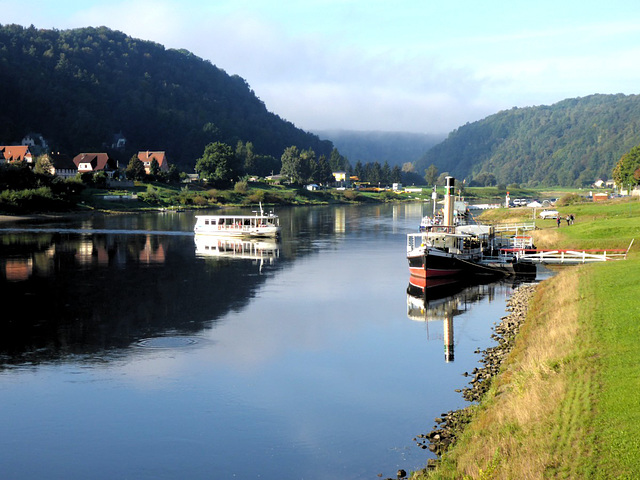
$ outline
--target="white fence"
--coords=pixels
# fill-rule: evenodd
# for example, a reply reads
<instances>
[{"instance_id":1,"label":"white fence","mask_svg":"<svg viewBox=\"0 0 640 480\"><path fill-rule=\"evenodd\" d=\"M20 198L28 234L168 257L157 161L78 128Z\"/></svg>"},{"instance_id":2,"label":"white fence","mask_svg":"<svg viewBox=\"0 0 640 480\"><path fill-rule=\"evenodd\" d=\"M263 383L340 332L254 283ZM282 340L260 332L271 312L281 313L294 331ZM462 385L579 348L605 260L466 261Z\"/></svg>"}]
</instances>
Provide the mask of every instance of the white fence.
<instances>
[{"instance_id":1,"label":"white fence","mask_svg":"<svg viewBox=\"0 0 640 480\"><path fill-rule=\"evenodd\" d=\"M621 249L597 250L593 249L583 250L543 250L515 252L519 262L526 263L557 264L568 264L566 265L609 261L626 259L627 255L633 244L633 238L627 250Z\"/></svg>"}]
</instances>

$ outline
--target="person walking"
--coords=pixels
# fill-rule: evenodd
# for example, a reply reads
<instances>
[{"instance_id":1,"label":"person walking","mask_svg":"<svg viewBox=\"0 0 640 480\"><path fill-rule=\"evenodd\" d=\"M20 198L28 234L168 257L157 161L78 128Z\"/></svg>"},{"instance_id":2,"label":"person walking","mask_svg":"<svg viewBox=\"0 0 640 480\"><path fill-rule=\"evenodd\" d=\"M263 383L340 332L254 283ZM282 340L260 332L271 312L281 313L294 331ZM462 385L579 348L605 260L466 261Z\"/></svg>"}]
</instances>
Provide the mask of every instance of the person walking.
<instances>
[{"instance_id":1,"label":"person walking","mask_svg":"<svg viewBox=\"0 0 640 480\"><path fill-rule=\"evenodd\" d=\"M560 216L559 215L556 220L557 220L557 226L559 229L561 222Z\"/></svg>"}]
</instances>

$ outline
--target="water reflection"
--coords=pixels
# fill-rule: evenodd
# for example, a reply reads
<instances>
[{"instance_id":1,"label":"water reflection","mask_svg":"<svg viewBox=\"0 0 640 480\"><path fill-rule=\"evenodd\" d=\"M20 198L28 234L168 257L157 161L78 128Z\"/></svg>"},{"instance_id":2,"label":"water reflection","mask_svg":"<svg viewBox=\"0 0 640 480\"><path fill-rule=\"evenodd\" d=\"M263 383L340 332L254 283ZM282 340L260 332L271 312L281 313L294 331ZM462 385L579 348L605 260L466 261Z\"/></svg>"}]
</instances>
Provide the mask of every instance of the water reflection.
<instances>
[{"instance_id":1,"label":"water reflection","mask_svg":"<svg viewBox=\"0 0 640 480\"><path fill-rule=\"evenodd\" d=\"M250 252L263 254L258 273L255 269L256 258L240 257L233 261L212 262L205 258L196 257L193 236L131 235L114 234L86 235L24 232L0 236L0 299L4 305L14 305L18 313L7 315L3 321L4 332L0 339L0 363L42 362L74 355L127 347L139 339L162 335L166 332L194 333L209 327L221 316L248 303L259 286L274 267L277 249L269 245L249 245Z\"/></svg>"},{"instance_id":2,"label":"water reflection","mask_svg":"<svg viewBox=\"0 0 640 480\"><path fill-rule=\"evenodd\" d=\"M361 208L347 206L284 208L278 211L283 229L281 240L274 244L267 241L234 242L226 239L211 241L195 238L193 230L195 212L162 214L110 215L78 219L64 218L4 225L0 229L0 298L4 305L17 306L20 315L7 315L3 322L5 332L0 339L0 365L59 360L70 356L129 347L141 339L171 335L189 335L209 329L229 312L238 311L247 305L269 278L279 270L290 267L299 259L326 249L335 249L350 233L370 240L388 232L391 206L372 206L370 215L364 216ZM393 218L404 218L404 207L393 206ZM232 214L243 209L227 209Z\"/></svg>"},{"instance_id":3,"label":"water reflection","mask_svg":"<svg viewBox=\"0 0 640 480\"><path fill-rule=\"evenodd\" d=\"M515 276L495 282L486 281L485 283L475 280L471 282L459 279L429 279L425 288L419 288L410 282L407 288L407 315L409 319L426 323L442 321L443 325L442 335L444 347L444 358L446 363L454 360L454 317L458 316L469 311L472 306L485 298L494 299L497 289L513 288L526 281L532 281L532 277L521 277ZM427 327L427 336L430 331Z\"/></svg>"},{"instance_id":4,"label":"water reflection","mask_svg":"<svg viewBox=\"0 0 640 480\"><path fill-rule=\"evenodd\" d=\"M278 258L280 253L278 240L274 238L265 238L259 239L202 235L195 235L196 255L201 257L214 258L249 259L259 266L259 271L262 272L262 267L266 264L273 265Z\"/></svg>"}]
</instances>

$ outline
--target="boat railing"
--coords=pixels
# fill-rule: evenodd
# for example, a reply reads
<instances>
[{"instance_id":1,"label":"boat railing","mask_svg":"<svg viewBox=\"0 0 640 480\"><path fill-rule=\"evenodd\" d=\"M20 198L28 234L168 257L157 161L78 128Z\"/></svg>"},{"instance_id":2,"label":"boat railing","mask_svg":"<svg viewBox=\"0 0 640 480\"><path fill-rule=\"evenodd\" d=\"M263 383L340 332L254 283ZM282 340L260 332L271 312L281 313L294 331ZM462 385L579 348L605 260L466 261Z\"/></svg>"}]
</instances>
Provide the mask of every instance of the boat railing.
<instances>
[{"instance_id":1,"label":"boat railing","mask_svg":"<svg viewBox=\"0 0 640 480\"><path fill-rule=\"evenodd\" d=\"M489 255L483 254L482 257L483 261L489 262L502 263L507 263L515 260L518 257L514 253L504 250L500 250L498 254L494 255Z\"/></svg>"},{"instance_id":2,"label":"boat railing","mask_svg":"<svg viewBox=\"0 0 640 480\"><path fill-rule=\"evenodd\" d=\"M456 226L436 225L429 225L425 226L422 226L422 230L418 235L422 234L423 233L435 232L440 233L455 233L456 229Z\"/></svg>"}]
</instances>

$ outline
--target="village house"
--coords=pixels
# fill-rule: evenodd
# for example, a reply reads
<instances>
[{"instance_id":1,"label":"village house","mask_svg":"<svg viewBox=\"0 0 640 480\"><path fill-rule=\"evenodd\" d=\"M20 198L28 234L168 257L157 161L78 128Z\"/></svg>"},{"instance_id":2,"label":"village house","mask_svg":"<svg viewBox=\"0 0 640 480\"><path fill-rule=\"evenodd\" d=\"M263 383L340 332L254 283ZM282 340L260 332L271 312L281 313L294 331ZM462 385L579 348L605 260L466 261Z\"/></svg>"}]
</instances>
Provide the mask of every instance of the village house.
<instances>
[{"instance_id":1,"label":"village house","mask_svg":"<svg viewBox=\"0 0 640 480\"><path fill-rule=\"evenodd\" d=\"M71 157L67 155L59 153L52 153L47 155L51 166L49 172L53 175L63 178L74 178L78 173L78 168Z\"/></svg>"},{"instance_id":2,"label":"village house","mask_svg":"<svg viewBox=\"0 0 640 480\"><path fill-rule=\"evenodd\" d=\"M29 133L21 140L21 145L25 146L29 146L30 151L34 156L38 156L44 154L49 151L49 147L47 142L41 134L35 133Z\"/></svg>"},{"instance_id":3,"label":"village house","mask_svg":"<svg viewBox=\"0 0 640 480\"><path fill-rule=\"evenodd\" d=\"M106 153L81 153L74 157L73 162L77 168L78 173L93 173L101 171L105 171L108 175L112 175L117 168L117 162Z\"/></svg>"},{"instance_id":4,"label":"village house","mask_svg":"<svg viewBox=\"0 0 640 480\"><path fill-rule=\"evenodd\" d=\"M169 166L168 161L166 157L165 152L161 151L142 151L138 153L138 158L144 165L146 174L151 174L151 165L154 159L156 160L160 169L160 171L167 172L169 171Z\"/></svg>"},{"instance_id":5,"label":"village house","mask_svg":"<svg viewBox=\"0 0 640 480\"><path fill-rule=\"evenodd\" d=\"M115 150L122 151L125 149L127 140L126 139L122 133L121 132L119 133L114 135L112 139L111 146L111 148Z\"/></svg>"},{"instance_id":6,"label":"village house","mask_svg":"<svg viewBox=\"0 0 640 480\"><path fill-rule=\"evenodd\" d=\"M25 162L32 167L33 163L33 157L28 145L14 145L12 146L0 146L0 164L4 163Z\"/></svg>"},{"instance_id":7,"label":"village house","mask_svg":"<svg viewBox=\"0 0 640 480\"><path fill-rule=\"evenodd\" d=\"M332 174L334 178L334 185L337 187L345 187L348 185L347 178L347 172L343 171L335 171L337 172L332 172Z\"/></svg>"}]
</instances>

